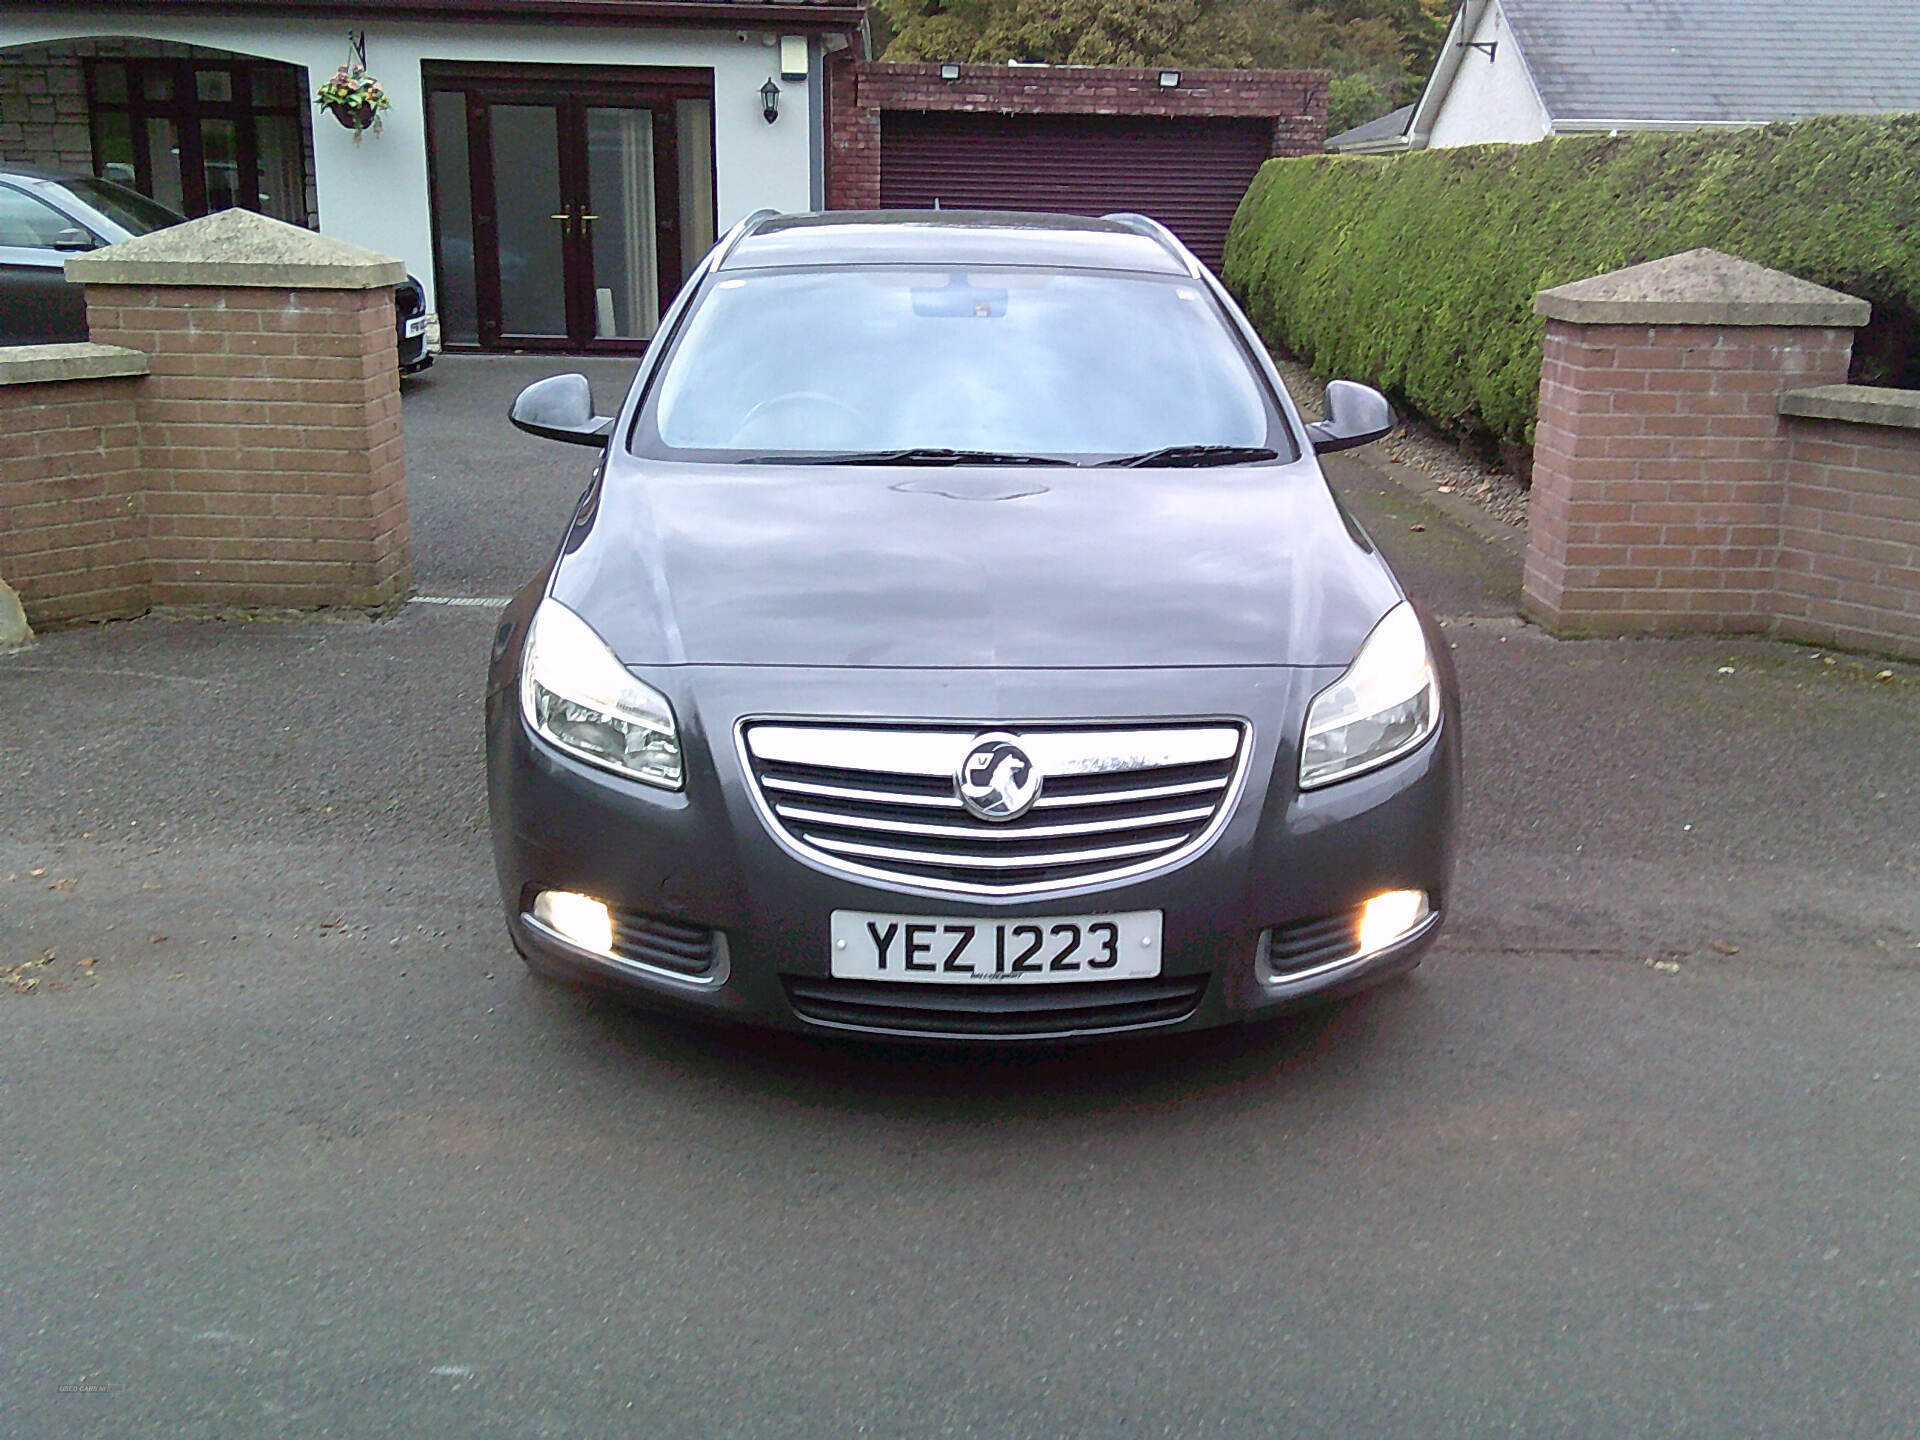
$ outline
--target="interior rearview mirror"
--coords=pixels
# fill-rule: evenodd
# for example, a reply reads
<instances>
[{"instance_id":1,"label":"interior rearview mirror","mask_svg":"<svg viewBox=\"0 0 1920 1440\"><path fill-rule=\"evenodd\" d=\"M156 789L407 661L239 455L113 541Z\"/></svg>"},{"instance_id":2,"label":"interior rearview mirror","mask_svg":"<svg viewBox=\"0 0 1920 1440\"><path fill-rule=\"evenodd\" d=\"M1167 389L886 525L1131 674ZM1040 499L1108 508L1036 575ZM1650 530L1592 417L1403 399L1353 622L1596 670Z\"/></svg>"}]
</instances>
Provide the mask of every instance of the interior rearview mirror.
<instances>
[{"instance_id":1,"label":"interior rearview mirror","mask_svg":"<svg viewBox=\"0 0 1920 1440\"><path fill-rule=\"evenodd\" d=\"M509 419L519 429L542 438L603 448L612 432L614 418L594 414L590 383L583 374L567 373L537 381L521 391L510 408Z\"/></svg>"},{"instance_id":2,"label":"interior rearview mirror","mask_svg":"<svg viewBox=\"0 0 1920 1440\"><path fill-rule=\"evenodd\" d=\"M78 227L68 227L57 232L54 237L52 249L63 252L86 252L96 248L96 243L92 235L85 230Z\"/></svg>"},{"instance_id":3,"label":"interior rearview mirror","mask_svg":"<svg viewBox=\"0 0 1920 1440\"><path fill-rule=\"evenodd\" d=\"M1328 453L1369 443L1390 433L1397 422L1392 407L1381 393L1371 387L1347 380L1333 380L1326 386L1324 406L1325 419L1305 426L1315 453Z\"/></svg>"}]
</instances>

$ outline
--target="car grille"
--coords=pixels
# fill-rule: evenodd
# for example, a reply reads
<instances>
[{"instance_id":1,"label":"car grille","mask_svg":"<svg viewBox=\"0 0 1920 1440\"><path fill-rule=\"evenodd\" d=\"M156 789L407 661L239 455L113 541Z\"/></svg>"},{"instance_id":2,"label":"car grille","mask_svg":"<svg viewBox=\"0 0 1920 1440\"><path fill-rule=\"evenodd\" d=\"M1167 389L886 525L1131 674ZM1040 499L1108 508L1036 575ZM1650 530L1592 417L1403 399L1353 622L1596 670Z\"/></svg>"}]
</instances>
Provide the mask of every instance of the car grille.
<instances>
[{"instance_id":1,"label":"car grille","mask_svg":"<svg viewBox=\"0 0 1920 1440\"><path fill-rule=\"evenodd\" d=\"M705 927L666 920L625 910L614 910L613 948L616 955L624 959L694 977L704 976L713 971L720 952L718 932Z\"/></svg>"},{"instance_id":2,"label":"car grille","mask_svg":"<svg viewBox=\"0 0 1920 1440\"><path fill-rule=\"evenodd\" d=\"M397 317L401 320L409 319L422 313L425 307L423 287L409 276L407 279L394 287L394 293Z\"/></svg>"},{"instance_id":3,"label":"car grille","mask_svg":"<svg viewBox=\"0 0 1920 1440\"><path fill-rule=\"evenodd\" d=\"M1210 977L1203 974L1151 980L1052 985L1018 989L1001 986L944 986L783 977L790 1004L799 1016L814 1023L873 1032L934 1038L1054 1038L1115 1032L1180 1023L1196 1012Z\"/></svg>"},{"instance_id":4,"label":"car grille","mask_svg":"<svg viewBox=\"0 0 1920 1440\"><path fill-rule=\"evenodd\" d=\"M1290 977L1356 956L1360 949L1359 939L1360 911L1356 909L1337 914L1274 927L1262 933L1258 949L1258 967L1264 973L1276 978Z\"/></svg>"},{"instance_id":5,"label":"car grille","mask_svg":"<svg viewBox=\"0 0 1920 1440\"><path fill-rule=\"evenodd\" d=\"M1246 731L1239 723L1092 729L1032 728L1012 736L1043 778L1037 802L1016 820L997 822L977 818L960 800L956 771L984 732L971 730L834 726L761 722L742 727L742 747L763 819L775 833L816 863L856 875L968 893L1029 894L1143 872L1185 858L1205 844L1224 821L1240 788Z\"/></svg>"}]
</instances>

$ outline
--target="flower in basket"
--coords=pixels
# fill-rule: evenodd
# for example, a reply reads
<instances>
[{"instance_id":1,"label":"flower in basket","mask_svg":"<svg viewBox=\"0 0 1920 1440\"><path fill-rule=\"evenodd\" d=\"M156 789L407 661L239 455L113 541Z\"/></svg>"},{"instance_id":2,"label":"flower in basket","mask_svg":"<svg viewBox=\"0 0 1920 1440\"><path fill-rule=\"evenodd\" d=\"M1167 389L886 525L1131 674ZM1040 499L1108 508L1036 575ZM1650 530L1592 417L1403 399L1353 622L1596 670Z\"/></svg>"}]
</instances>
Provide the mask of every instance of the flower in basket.
<instances>
[{"instance_id":1,"label":"flower in basket","mask_svg":"<svg viewBox=\"0 0 1920 1440\"><path fill-rule=\"evenodd\" d=\"M380 112L390 108L391 100L380 84L359 67L343 65L316 91L315 104L329 111L345 127L353 131L357 142L360 132L370 128L376 133L380 132Z\"/></svg>"}]
</instances>

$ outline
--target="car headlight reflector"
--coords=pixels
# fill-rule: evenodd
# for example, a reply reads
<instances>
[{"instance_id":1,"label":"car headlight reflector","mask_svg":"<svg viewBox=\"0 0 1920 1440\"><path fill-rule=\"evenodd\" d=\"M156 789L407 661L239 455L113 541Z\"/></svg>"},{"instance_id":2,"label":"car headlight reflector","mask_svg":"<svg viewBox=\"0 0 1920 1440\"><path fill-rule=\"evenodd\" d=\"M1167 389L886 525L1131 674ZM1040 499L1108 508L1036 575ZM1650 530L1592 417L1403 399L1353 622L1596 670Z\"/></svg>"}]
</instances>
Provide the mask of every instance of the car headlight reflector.
<instances>
[{"instance_id":1,"label":"car headlight reflector","mask_svg":"<svg viewBox=\"0 0 1920 1440\"><path fill-rule=\"evenodd\" d=\"M1417 747L1437 729L1441 712L1438 677L1419 622L1410 603L1401 602L1376 625L1341 678L1314 698L1308 709L1301 750L1300 787L1308 790L1373 769Z\"/></svg>"},{"instance_id":2,"label":"car headlight reflector","mask_svg":"<svg viewBox=\"0 0 1920 1440\"><path fill-rule=\"evenodd\" d=\"M662 788L680 789L683 782L682 756L670 702L657 691L632 676L588 624L564 605L546 598L535 613L521 661L521 707L528 725L545 739L571 755Z\"/></svg>"}]
</instances>

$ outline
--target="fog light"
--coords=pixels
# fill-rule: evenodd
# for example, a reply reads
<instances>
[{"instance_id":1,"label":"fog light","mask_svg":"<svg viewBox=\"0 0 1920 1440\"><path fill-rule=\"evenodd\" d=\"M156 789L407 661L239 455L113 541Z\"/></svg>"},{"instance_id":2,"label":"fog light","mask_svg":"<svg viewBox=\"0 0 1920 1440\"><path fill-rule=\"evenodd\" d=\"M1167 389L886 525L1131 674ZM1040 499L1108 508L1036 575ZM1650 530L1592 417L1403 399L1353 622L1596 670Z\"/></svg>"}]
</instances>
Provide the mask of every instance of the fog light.
<instances>
[{"instance_id":1,"label":"fog light","mask_svg":"<svg viewBox=\"0 0 1920 1440\"><path fill-rule=\"evenodd\" d=\"M1384 949L1408 935L1429 915L1430 909L1426 891L1402 890L1385 893L1372 898L1362 906L1359 930L1359 953L1365 956Z\"/></svg>"},{"instance_id":2,"label":"fog light","mask_svg":"<svg viewBox=\"0 0 1920 1440\"><path fill-rule=\"evenodd\" d=\"M604 904L587 896L573 892L543 891L536 896L532 911L533 918L576 946L603 955L611 954L613 947L613 927L611 913Z\"/></svg>"}]
</instances>

